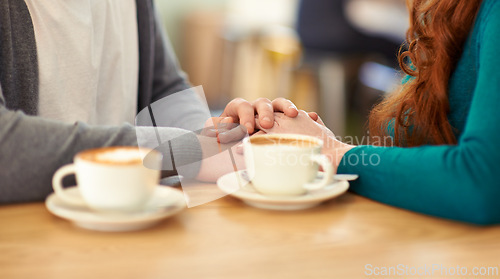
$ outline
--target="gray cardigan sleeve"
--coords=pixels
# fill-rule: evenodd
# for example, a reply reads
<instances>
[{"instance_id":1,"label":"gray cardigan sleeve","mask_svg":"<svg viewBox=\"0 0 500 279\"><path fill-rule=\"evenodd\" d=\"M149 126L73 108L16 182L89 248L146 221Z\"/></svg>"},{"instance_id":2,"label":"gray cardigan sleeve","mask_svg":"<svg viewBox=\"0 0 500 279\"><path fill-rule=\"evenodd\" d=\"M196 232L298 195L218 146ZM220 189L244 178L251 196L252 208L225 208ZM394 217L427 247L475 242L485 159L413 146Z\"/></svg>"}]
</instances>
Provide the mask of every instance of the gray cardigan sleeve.
<instances>
[{"instance_id":1,"label":"gray cardigan sleeve","mask_svg":"<svg viewBox=\"0 0 500 279\"><path fill-rule=\"evenodd\" d=\"M73 156L78 152L85 149L102 146L123 145L136 145L135 133L132 126L112 127L92 127L79 122L72 125L43 119L39 117L29 116L19 111L8 110L2 103L0 108L0 203L11 202L33 201L43 199L52 191L51 184L52 175L61 166L72 162Z\"/></svg>"},{"instance_id":2,"label":"gray cardigan sleeve","mask_svg":"<svg viewBox=\"0 0 500 279\"><path fill-rule=\"evenodd\" d=\"M72 162L74 155L78 152L86 149L105 146L128 145L137 145L137 139L136 130L133 126L126 124L116 127L92 126L79 122L72 124L68 124L44 119L39 117L26 115L22 112L9 110L4 106L0 87L0 203L35 201L44 199L52 190L51 185L51 180L54 173L61 166ZM201 161L201 148L195 135L184 130L173 128L159 128L162 139L172 139L175 161L187 163ZM164 154L165 161L163 166L172 166L169 161L170 154ZM198 170L194 170L190 172L195 175ZM182 138L182 140L175 140L175 138Z\"/></svg>"}]
</instances>

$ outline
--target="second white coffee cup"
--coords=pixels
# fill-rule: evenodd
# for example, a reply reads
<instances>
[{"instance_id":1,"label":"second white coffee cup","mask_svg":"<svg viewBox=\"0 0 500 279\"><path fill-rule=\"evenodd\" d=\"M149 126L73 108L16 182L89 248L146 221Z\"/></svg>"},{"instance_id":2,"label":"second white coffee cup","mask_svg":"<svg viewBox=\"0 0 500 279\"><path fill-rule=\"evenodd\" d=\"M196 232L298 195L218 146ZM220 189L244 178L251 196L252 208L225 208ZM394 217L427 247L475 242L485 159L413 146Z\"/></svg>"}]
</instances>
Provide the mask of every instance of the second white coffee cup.
<instances>
[{"instance_id":1,"label":"second white coffee cup","mask_svg":"<svg viewBox=\"0 0 500 279\"><path fill-rule=\"evenodd\" d=\"M265 195L282 196L290 196L301 195L309 190L320 189L331 183L333 175L333 167L331 163L325 155L320 154L323 144L321 140L310 136L291 134L272 134L270 135L261 135L245 138L243 142L244 148L244 154L248 175L252 183L256 190ZM324 172L322 177L319 181L315 182L318 174L320 164Z\"/></svg>"}]
</instances>

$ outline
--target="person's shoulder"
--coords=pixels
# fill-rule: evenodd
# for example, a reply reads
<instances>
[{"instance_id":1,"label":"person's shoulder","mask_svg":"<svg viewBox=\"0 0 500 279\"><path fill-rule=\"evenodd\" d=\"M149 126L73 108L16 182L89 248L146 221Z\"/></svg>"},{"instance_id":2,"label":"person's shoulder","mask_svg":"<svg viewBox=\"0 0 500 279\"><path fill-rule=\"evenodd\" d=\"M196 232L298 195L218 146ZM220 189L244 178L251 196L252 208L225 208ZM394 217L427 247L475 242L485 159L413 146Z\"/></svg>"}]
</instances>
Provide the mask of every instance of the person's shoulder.
<instances>
[{"instance_id":1,"label":"person's shoulder","mask_svg":"<svg viewBox=\"0 0 500 279\"><path fill-rule=\"evenodd\" d=\"M482 41L486 39L492 39L491 37L492 33L496 34L500 33L500 0L483 0L479 11L476 20L477 29L479 33L479 40Z\"/></svg>"},{"instance_id":2,"label":"person's shoulder","mask_svg":"<svg viewBox=\"0 0 500 279\"><path fill-rule=\"evenodd\" d=\"M491 19L495 19L499 20L500 18L500 0L483 0L478 16L486 21L490 20Z\"/></svg>"}]
</instances>

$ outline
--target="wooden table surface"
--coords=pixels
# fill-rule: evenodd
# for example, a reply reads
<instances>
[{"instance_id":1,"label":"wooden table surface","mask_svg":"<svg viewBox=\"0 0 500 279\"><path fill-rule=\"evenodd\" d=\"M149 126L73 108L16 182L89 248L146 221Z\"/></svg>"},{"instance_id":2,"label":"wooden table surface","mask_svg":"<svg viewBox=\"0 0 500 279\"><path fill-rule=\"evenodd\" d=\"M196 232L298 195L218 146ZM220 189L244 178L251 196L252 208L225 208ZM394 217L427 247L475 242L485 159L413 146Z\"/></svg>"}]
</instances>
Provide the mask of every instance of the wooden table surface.
<instances>
[{"instance_id":1,"label":"wooden table surface","mask_svg":"<svg viewBox=\"0 0 500 279\"><path fill-rule=\"evenodd\" d=\"M498 271L500 264L500 226L480 227L424 216L385 205L348 193L312 209L292 212L269 211L253 208L232 197L225 197L207 204L188 209L154 227L142 231L115 233L89 231L74 226L69 222L50 214L43 203L8 205L0 206L0 279L21 278L272 278L490 278L499 278ZM440 272L458 267L467 268L469 273L476 267L496 267L496 276L442 276ZM390 267L414 272L419 267L421 272L429 272L423 276L375 276ZM432 268L440 268L439 272L429 273Z\"/></svg>"}]
</instances>

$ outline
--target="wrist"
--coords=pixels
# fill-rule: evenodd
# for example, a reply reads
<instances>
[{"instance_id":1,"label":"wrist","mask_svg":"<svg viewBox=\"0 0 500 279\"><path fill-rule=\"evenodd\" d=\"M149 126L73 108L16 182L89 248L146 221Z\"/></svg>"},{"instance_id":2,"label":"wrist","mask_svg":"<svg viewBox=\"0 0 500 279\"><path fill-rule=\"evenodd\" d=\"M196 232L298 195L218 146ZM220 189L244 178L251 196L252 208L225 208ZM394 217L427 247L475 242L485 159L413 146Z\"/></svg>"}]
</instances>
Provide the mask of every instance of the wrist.
<instances>
[{"instance_id":1,"label":"wrist","mask_svg":"<svg viewBox=\"0 0 500 279\"><path fill-rule=\"evenodd\" d=\"M348 144L347 144L340 141L334 138L330 137L324 139L324 144L323 151L322 153L327 156L335 168L337 168L344 155L350 150L356 146Z\"/></svg>"}]
</instances>

